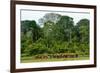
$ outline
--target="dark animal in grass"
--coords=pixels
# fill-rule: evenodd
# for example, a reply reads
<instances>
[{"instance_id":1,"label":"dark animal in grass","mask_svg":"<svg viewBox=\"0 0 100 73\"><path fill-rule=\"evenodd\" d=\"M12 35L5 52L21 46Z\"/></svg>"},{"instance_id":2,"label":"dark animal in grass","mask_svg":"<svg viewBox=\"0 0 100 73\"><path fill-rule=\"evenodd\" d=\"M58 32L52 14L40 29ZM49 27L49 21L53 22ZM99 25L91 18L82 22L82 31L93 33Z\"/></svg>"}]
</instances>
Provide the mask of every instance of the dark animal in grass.
<instances>
[{"instance_id":1,"label":"dark animal in grass","mask_svg":"<svg viewBox=\"0 0 100 73\"><path fill-rule=\"evenodd\" d=\"M46 55L37 55L36 54L35 59L48 59L48 56Z\"/></svg>"}]
</instances>

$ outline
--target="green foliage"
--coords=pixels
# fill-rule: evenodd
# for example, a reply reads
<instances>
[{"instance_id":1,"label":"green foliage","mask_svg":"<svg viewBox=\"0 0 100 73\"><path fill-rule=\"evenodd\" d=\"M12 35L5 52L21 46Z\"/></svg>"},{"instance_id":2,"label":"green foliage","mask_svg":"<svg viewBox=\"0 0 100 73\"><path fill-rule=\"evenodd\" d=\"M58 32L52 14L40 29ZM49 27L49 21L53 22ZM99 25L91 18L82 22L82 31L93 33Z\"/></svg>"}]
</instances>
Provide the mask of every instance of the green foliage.
<instances>
[{"instance_id":1,"label":"green foliage","mask_svg":"<svg viewBox=\"0 0 100 73\"><path fill-rule=\"evenodd\" d=\"M39 24L36 23L35 20L31 21L27 20L25 21L21 21L21 55L24 56L34 56L40 54L40 55L43 54L50 54L67 53L76 53L80 55L81 56L88 56L89 54L89 21L88 19L84 19L80 20L75 26L74 23L73 18L72 18L68 16L62 16L59 14L49 13L51 14L46 14L41 20L40 18L42 25L43 23L43 27L40 27Z\"/></svg>"},{"instance_id":2,"label":"green foliage","mask_svg":"<svg viewBox=\"0 0 100 73\"><path fill-rule=\"evenodd\" d=\"M87 19L84 19L80 20L77 24L78 29L80 36L80 40L81 42L85 42L89 43L89 20Z\"/></svg>"}]
</instances>

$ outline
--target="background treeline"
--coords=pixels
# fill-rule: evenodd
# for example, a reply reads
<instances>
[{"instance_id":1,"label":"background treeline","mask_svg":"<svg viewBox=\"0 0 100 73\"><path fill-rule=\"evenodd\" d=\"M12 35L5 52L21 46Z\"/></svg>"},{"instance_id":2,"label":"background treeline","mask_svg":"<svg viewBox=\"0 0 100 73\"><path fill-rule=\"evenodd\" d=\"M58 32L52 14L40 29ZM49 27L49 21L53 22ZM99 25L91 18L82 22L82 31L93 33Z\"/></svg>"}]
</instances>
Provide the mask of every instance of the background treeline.
<instances>
[{"instance_id":1,"label":"background treeline","mask_svg":"<svg viewBox=\"0 0 100 73\"><path fill-rule=\"evenodd\" d=\"M67 16L63 16L59 14L53 13L48 13L44 15L43 18L40 18L39 21L38 25L35 20L29 20L21 21L21 56L32 56L40 54L48 54L65 53L76 53L80 55L81 56L89 56L89 20L87 19L81 19L76 25L74 22L72 17Z\"/></svg>"}]
</instances>

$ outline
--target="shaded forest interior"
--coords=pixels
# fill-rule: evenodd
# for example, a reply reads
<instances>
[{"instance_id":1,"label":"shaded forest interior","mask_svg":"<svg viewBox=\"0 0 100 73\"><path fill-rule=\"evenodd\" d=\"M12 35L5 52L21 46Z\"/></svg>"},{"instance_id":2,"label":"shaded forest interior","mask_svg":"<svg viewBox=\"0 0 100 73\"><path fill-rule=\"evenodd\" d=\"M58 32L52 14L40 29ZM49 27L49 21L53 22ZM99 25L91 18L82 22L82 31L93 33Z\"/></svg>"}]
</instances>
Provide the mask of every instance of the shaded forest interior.
<instances>
[{"instance_id":1,"label":"shaded forest interior","mask_svg":"<svg viewBox=\"0 0 100 73\"><path fill-rule=\"evenodd\" d=\"M68 16L64 16L60 14L52 13L48 13L44 15L42 19L41 17L39 20L39 23L36 23L35 19L31 20L27 20L21 21L21 58L28 57L41 58L42 55L43 57L44 58L53 58L62 57L66 58L65 56L74 58L79 57L89 57L89 19L82 19L75 24L72 17Z\"/></svg>"}]
</instances>

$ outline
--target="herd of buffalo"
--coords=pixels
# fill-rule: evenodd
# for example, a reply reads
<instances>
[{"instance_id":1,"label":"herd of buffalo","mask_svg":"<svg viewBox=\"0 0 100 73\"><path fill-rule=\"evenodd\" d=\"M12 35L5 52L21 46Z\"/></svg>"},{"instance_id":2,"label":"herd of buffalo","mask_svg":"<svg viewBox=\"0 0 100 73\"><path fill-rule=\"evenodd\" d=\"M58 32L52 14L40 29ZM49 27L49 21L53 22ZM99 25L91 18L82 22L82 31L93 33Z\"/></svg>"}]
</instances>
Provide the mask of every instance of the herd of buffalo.
<instances>
[{"instance_id":1,"label":"herd of buffalo","mask_svg":"<svg viewBox=\"0 0 100 73\"><path fill-rule=\"evenodd\" d=\"M63 58L78 58L80 56L78 54L68 53L62 53L60 54L46 54L42 55L44 54L40 55L37 55L36 54L35 59L48 59L51 58L49 59L54 58L58 58L56 59Z\"/></svg>"}]
</instances>

